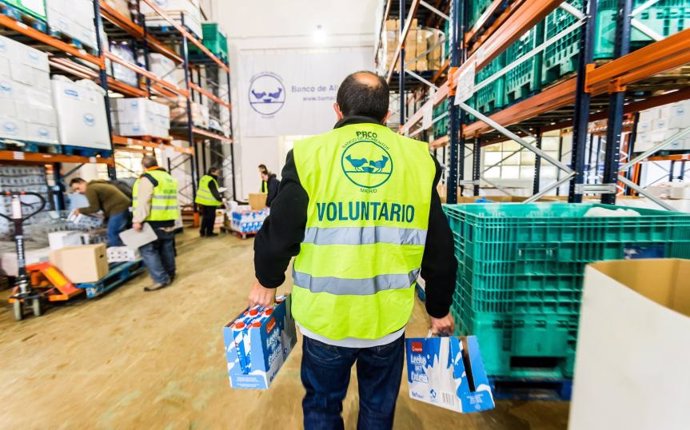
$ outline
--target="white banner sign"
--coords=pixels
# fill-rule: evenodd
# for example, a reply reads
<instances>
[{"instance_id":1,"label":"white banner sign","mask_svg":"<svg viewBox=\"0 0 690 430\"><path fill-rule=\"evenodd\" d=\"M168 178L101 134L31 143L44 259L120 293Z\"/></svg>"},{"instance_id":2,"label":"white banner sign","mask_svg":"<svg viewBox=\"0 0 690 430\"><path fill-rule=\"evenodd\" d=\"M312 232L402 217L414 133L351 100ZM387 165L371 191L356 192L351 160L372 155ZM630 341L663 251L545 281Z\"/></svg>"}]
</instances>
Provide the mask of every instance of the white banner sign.
<instances>
[{"instance_id":1,"label":"white banner sign","mask_svg":"<svg viewBox=\"0 0 690 430\"><path fill-rule=\"evenodd\" d=\"M241 135L248 136L310 135L322 133L330 129L336 121L333 106L340 83L350 73L361 70L371 70L373 66L373 53L371 48L354 48L335 52L315 52L311 53L293 52L241 52L239 60L239 87L241 107L240 119Z\"/></svg>"}]
</instances>

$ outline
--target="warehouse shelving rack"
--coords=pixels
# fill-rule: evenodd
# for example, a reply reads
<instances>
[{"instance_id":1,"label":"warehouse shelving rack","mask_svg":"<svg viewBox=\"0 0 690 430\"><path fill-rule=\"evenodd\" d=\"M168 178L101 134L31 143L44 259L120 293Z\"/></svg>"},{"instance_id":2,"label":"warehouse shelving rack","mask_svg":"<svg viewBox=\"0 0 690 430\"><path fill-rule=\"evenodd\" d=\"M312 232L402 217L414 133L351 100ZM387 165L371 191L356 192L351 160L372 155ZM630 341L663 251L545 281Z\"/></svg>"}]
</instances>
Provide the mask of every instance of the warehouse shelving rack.
<instances>
[{"instance_id":1,"label":"warehouse shelving rack","mask_svg":"<svg viewBox=\"0 0 690 430\"><path fill-rule=\"evenodd\" d=\"M77 168L86 163L101 163L107 165L109 177L115 178L115 151L149 153L156 150L171 149L184 158L181 162L167 167L171 170L190 162L192 171L191 196L194 201L199 169L206 164L206 149L211 148L224 167L229 164L232 177L232 195L236 198L234 159L232 138L216 132L195 127L192 121L191 103L193 96L199 100L203 97L228 109L231 119L230 80L230 69L228 63L218 58L184 27L176 22L150 0L138 0L138 7L143 1L171 25L165 31L165 41L144 25L140 25L111 7L104 1L95 0L94 5L97 40L97 52L88 52L5 15L0 15L0 26L2 33L50 54L51 72L67 73L77 78L96 80L106 92L105 100L111 138L111 146L108 156L88 157L60 154L13 151L0 151L0 160L51 166L58 193L57 209L65 209L60 190L61 174L61 163L77 163ZM139 97L185 98L187 105L187 126L175 132L175 137L191 142L189 147L174 146L160 140L113 135L110 120L110 98L117 95ZM142 46L147 60L149 51L165 55L186 71L182 87L160 78L149 71L147 67L131 64L110 53L101 37L101 28L114 38L126 38L135 46ZM109 76L106 69L106 60L122 65L145 78L145 85L133 86ZM201 68L215 70L216 76L224 75L228 91L222 92L206 88L206 83L201 81ZM190 43L196 45L203 54L202 58L190 59L188 47ZM179 54L165 43L178 44L181 48ZM232 120L228 123L232 137ZM224 152L227 144L229 157Z\"/></svg>"},{"instance_id":2,"label":"warehouse shelving rack","mask_svg":"<svg viewBox=\"0 0 690 430\"><path fill-rule=\"evenodd\" d=\"M464 14L468 3L464 0L451 0L450 26L451 60L448 80L438 88L422 108L407 118L401 117L401 132L412 137L424 132L421 124L425 110L461 92L462 96L471 96L477 89L465 85L472 73L480 70L526 32L558 7L575 16L577 21L572 29L580 28L580 57L577 76L564 79L535 94L486 117L463 102L451 103L449 135L431 143L432 148L449 145L450 164L447 176L448 203L457 202L456 189L471 185L478 196L480 176L480 147L501 140L512 139L536 154L537 163L545 161L555 165L562 172L556 182L539 190L539 170L535 168L535 194L527 201L533 201L566 183L570 183L569 202L581 202L585 193L600 194L604 203L614 203L621 184L628 189L648 197L666 209L672 208L619 172L631 171L642 162L666 147L677 137L672 138L621 164L621 138L624 115L690 98L689 74L668 74L690 63L690 30L684 30L663 39L656 37L654 43L629 53L630 25L638 25L631 17L657 2L652 0L633 9L633 0L619 0L614 59L602 64L592 61L596 1L585 1L583 12L560 0L495 0L471 29L466 28ZM605 141L604 184L585 184L585 157L589 122L607 119L607 135ZM548 156L535 145L543 132L566 128L573 127L572 162L567 164ZM473 168L472 179L465 182L464 161L467 145L472 145ZM625 152L632 155L634 147L634 133L632 133ZM399 61L404 71L404 47L400 51ZM652 89L665 91L660 95L650 93ZM469 114L478 119L471 123L467 121ZM553 39L536 48L544 49ZM413 0L411 11L420 2Z\"/></svg>"}]
</instances>

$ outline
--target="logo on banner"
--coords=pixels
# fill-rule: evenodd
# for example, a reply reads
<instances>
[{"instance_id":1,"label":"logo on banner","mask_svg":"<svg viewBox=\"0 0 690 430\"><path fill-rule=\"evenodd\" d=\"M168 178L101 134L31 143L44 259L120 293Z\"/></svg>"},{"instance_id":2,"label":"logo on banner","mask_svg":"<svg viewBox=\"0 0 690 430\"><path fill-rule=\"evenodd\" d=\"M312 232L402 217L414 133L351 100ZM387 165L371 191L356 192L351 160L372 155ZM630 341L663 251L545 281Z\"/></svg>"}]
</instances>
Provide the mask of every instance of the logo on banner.
<instances>
[{"instance_id":1,"label":"logo on banner","mask_svg":"<svg viewBox=\"0 0 690 430\"><path fill-rule=\"evenodd\" d=\"M344 151L341 157L341 165L344 173L349 180L360 187L370 189L379 187L389 180L393 170L393 162L389 153L384 147L372 141L362 140L350 144Z\"/></svg>"},{"instance_id":2,"label":"logo on banner","mask_svg":"<svg viewBox=\"0 0 690 430\"><path fill-rule=\"evenodd\" d=\"M281 78L274 73L268 72L262 72L252 77L249 87L249 103L253 110L262 115L266 116L270 116L275 114L283 108L286 98L286 91Z\"/></svg>"}]
</instances>

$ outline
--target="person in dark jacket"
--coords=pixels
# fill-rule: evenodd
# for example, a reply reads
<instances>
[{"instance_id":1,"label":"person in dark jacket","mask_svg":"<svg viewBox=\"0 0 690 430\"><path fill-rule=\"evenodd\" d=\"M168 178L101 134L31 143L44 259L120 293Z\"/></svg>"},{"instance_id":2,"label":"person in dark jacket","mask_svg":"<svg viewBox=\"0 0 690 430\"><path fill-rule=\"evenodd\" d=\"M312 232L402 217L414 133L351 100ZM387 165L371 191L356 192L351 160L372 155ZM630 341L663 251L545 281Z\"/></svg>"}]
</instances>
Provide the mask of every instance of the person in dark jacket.
<instances>
[{"instance_id":1,"label":"person in dark jacket","mask_svg":"<svg viewBox=\"0 0 690 430\"><path fill-rule=\"evenodd\" d=\"M267 170L261 174L262 180L266 185L266 194L267 192L266 206L270 207L272 202L275 198L277 196L280 184L280 180L278 180L276 175Z\"/></svg>"},{"instance_id":2,"label":"person in dark jacket","mask_svg":"<svg viewBox=\"0 0 690 430\"><path fill-rule=\"evenodd\" d=\"M213 232L216 216L216 209L223 204L223 199L218 186L218 180L220 173L220 169L212 166L208 171L200 180L195 201L199 207L202 213L202 220L200 228L200 237L214 237L219 235Z\"/></svg>"},{"instance_id":3,"label":"person in dark jacket","mask_svg":"<svg viewBox=\"0 0 690 430\"><path fill-rule=\"evenodd\" d=\"M263 193L267 193L267 182L264 178L264 175L268 173L268 170L265 164L260 164L258 167L261 179L262 179L260 192Z\"/></svg>"},{"instance_id":4,"label":"person in dark jacket","mask_svg":"<svg viewBox=\"0 0 690 430\"><path fill-rule=\"evenodd\" d=\"M130 222L130 214L129 209L131 201L119 188L105 180L94 180L87 183L83 178L75 178L70 181L70 186L74 192L84 194L89 202L89 206L84 208L75 209L74 212L78 214L91 215L102 210L107 221L107 247L124 246L118 234L127 228Z\"/></svg>"}]
</instances>

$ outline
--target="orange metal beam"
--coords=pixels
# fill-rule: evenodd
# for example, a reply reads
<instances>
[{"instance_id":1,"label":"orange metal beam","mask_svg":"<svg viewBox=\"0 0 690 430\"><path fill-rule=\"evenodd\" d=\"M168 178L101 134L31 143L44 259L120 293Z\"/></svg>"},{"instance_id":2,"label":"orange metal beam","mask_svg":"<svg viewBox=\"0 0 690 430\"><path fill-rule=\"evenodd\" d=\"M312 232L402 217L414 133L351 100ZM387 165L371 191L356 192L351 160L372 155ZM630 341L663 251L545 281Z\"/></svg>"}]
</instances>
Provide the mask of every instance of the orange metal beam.
<instances>
[{"instance_id":1,"label":"orange metal beam","mask_svg":"<svg viewBox=\"0 0 690 430\"><path fill-rule=\"evenodd\" d=\"M690 29L686 29L624 56L597 67L588 74L587 85L588 91L594 94L606 93L610 84L615 81L620 86L625 86L654 75L680 67L690 62Z\"/></svg>"},{"instance_id":2,"label":"orange metal beam","mask_svg":"<svg viewBox=\"0 0 690 430\"><path fill-rule=\"evenodd\" d=\"M431 149L437 149L448 145L449 141L449 136L446 135L436 139L432 141L429 145Z\"/></svg>"},{"instance_id":3,"label":"orange metal beam","mask_svg":"<svg viewBox=\"0 0 690 430\"><path fill-rule=\"evenodd\" d=\"M130 19L109 5L105 0L101 0L100 3L101 16L126 32L135 38L140 39L145 38L150 48L179 63L183 63L183 59L175 52L152 35L146 33L143 28L135 23Z\"/></svg>"},{"instance_id":4,"label":"orange metal beam","mask_svg":"<svg viewBox=\"0 0 690 430\"><path fill-rule=\"evenodd\" d=\"M185 89L180 88L173 84L160 78L151 72L141 67L132 64L108 52L103 55L108 59L121 65L147 78L171 92L183 97L189 97L189 91Z\"/></svg>"},{"instance_id":5,"label":"orange metal beam","mask_svg":"<svg viewBox=\"0 0 690 430\"><path fill-rule=\"evenodd\" d=\"M148 148L159 149L170 149L179 153L183 153L193 155L194 153L193 148L185 148L172 145L152 142L139 139L115 135L113 135L112 140L114 145L125 146L139 146Z\"/></svg>"},{"instance_id":6,"label":"orange metal beam","mask_svg":"<svg viewBox=\"0 0 690 430\"><path fill-rule=\"evenodd\" d=\"M10 151L4 150L0 152L0 160L31 164L71 163L83 164L84 163L96 163L114 165L114 158L92 157L87 157L57 154L34 153L17 151Z\"/></svg>"},{"instance_id":7,"label":"orange metal beam","mask_svg":"<svg viewBox=\"0 0 690 430\"><path fill-rule=\"evenodd\" d=\"M193 131L195 135L211 138L225 142L229 143L233 143L233 139L231 137L227 137L219 134L195 127L193 127Z\"/></svg>"},{"instance_id":8,"label":"orange metal beam","mask_svg":"<svg viewBox=\"0 0 690 430\"><path fill-rule=\"evenodd\" d=\"M133 97L147 97L148 95L147 91L143 89L135 87L117 80L109 75L108 78L108 86L109 90Z\"/></svg>"},{"instance_id":9,"label":"orange metal beam","mask_svg":"<svg viewBox=\"0 0 690 430\"><path fill-rule=\"evenodd\" d=\"M90 55L74 46L32 28L5 15L0 15L0 25L29 37L37 41L95 65L102 69L104 68L104 63L102 59L96 56Z\"/></svg>"},{"instance_id":10,"label":"orange metal beam","mask_svg":"<svg viewBox=\"0 0 690 430\"><path fill-rule=\"evenodd\" d=\"M517 10L512 15L510 20L496 29L495 31L472 55L476 61L478 70L485 66L527 31L533 27L561 4L564 0L544 0L538 1L530 0L520 4ZM470 58L464 64L471 63Z\"/></svg>"},{"instance_id":11,"label":"orange metal beam","mask_svg":"<svg viewBox=\"0 0 690 430\"><path fill-rule=\"evenodd\" d=\"M669 155L653 156L648 158L647 161L689 161L690 159L690 154L672 154L674 155Z\"/></svg>"},{"instance_id":12,"label":"orange metal beam","mask_svg":"<svg viewBox=\"0 0 690 430\"><path fill-rule=\"evenodd\" d=\"M400 59L400 54L402 49L405 45L405 41L410 30L412 22L416 13L417 9L419 5L419 0L413 0L409 10L407 17L405 18L404 25L403 29L400 35L400 39L396 48L393 58L393 60L389 68L387 75L387 81L390 82L391 78L396 66Z\"/></svg>"},{"instance_id":13,"label":"orange metal beam","mask_svg":"<svg viewBox=\"0 0 690 430\"><path fill-rule=\"evenodd\" d=\"M201 94L218 104L227 108L227 109L231 109L231 105L225 101L224 101L206 89L199 86L192 82L189 82L189 86L192 90L196 91Z\"/></svg>"},{"instance_id":14,"label":"orange metal beam","mask_svg":"<svg viewBox=\"0 0 690 430\"><path fill-rule=\"evenodd\" d=\"M150 0L140 0L145 3L179 32L189 41L195 45L206 55L213 61L223 70L230 74L230 68L206 48L201 41L200 41L177 22L171 18L154 2Z\"/></svg>"}]
</instances>

